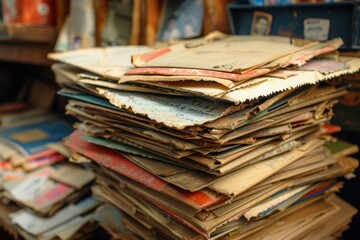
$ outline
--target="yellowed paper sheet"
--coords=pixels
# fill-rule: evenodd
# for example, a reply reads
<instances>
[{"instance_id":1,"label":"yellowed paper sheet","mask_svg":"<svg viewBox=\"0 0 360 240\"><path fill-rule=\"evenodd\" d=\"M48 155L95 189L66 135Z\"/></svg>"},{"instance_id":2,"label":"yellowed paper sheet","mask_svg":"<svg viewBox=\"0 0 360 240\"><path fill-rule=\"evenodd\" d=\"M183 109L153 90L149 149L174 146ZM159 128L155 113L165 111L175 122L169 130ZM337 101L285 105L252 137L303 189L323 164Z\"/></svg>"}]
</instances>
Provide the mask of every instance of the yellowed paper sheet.
<instances>
[{"instance_id":1,"label":"yellowed paper sheet","mask_svg":"<svg viewBox=\"0 0 360 240\"><path fill-rule=\"evenodd\" d=\"M58 169L54 169L50 176L53 179L71 186L76 188L77 189L81 189L95 179L95 176L93 172L88 170L83 169L79 167L75 167L70 165L65 165Z\"/></svg>"},{"instance_id":2,"label":"yellowed paper sheet","mask_svg":"<svg viewBox=\"0 0 360 240\"><path fill-rule=\"evenodd\" d=\"M210 188L214 190L231 196L235 196L245 191L251 187L274 174L283 168L299 159L305 155L309 151L324 144L323 141L316 139L307 143L306 145L299 148L272 158L249 166L224 179L210 186Z\"/></svg>"},{"instance_id":3,"label":"yellowed paper sheet","mask_svg":"<svg viewBox=\"0 0 360 240\"><path fill-rule=\"evenodd\" d=\"M132 55L137 54L148 52L153 50L152 48L145 46L121 46L119 47L98 48L84 49L77 50L61 53L52 53L48 54L48 57L53 60L65 63L82 69L99 75L105 77L115 80L119 80L124 74L127 70L133 67L130 60Z\"/></svg>"},{"instance_id":4,"label":"yellowed paper sheet","mask_svg":"<svg viewBox=\"0 0 360 240\"><path fill-rule=\"evenodd\" d=\"M319 239L323 239L330 238L330 236L334 237L334 233L338 232L343 227L347 225L348 225L351 220L352 217L357 213L357 209L356 209L352 206L340 198L335 195L328 199L329 203L337 205L341 209L334 214L334 215L326 224L321 226L317 231L313 232L312 232L302 239L306 240Z\"/></svg>"},{"instance_id":5,"label":"yellowed paper sheet","mask_svg":"<svg viewBox=\"0 0 360 240\"><path fill-rule=\"evenodd\" d=\"M255 68L268 63L286 55L299 51L302 48L290 45L289 43L282 43L275 41L269 41L270 37L262 39L256 39L249 37L252 41L243 41L247 37L241 36L231 36L218 41L209 42L189 48L188 49L186 44L181 44L175 45L166 49L159 50L145 56L135 56L133 59L133 64L138 67L171 67L194 68L232 72ZM147 60L152 57L150 61Z\"/></svg>"},{"instance_id":6,"label":"yellowed paper sheet","mask_svg":"<svg viewBox=\"0 0 360 240\"><path fill-rule=\"evenodd\" d=\"M99 93L110 101L114 105L120 108L124 108L137 114L145 116L159 123L162 123L169 127L180 129L184 129L186 127L204 124L206 122L212 121L224 115L232 106L228 104L214 103L210 103L207 101L202 99L188 98L178 98L154 95L144 95L144 94L121 92L121 93L111 90L99 89Z\"/></svg>"},{"instance_id":7,"label":"yellowed paper sheet","mask_svg":"<svg viewBox=\"0 0 360 240\"><path fill-rule=\"evenodd\" d=\"M233 102L237 104L245 101L255 99L261 96L267 96L274 93L297 87L302 86L306 84L315 84L321 81L328 80L342 75L354 73L360 70L360 58L343 58L341 59L349 65L349 69L347 69L325 75L315 71L301 71L298 75L290 77L286 79L268 77L267 81L245 88L234 90L228 93L221 97L221 99L228 100Z\"/></svg>"}]
</instances>

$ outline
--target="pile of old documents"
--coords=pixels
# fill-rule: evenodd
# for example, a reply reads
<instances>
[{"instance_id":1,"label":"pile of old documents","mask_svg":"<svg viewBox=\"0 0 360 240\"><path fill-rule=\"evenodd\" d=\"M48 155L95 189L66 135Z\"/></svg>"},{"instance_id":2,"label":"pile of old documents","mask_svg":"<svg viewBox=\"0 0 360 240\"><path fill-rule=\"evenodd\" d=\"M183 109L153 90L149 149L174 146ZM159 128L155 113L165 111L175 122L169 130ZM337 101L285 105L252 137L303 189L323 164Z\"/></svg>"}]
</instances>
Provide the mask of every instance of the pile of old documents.
<instances>
[{"instance_id":1,"label":"pile of old documents","mask_svg":"<svg viewBox=\"0 0 360 240\"><path fill-rule=\"evenodd\" d=\"M0 131L0 170L1 174L0 213L0 225L4 228L17 240L20 236L24 239L60 239L64 240L73 239L85 239L101 232L100 226L92 221L95 208L100 205L99 201L92 198L91 193L91 184L95 177L93 173L74 164L70 164L65 160L67 155L66 149L61 142L64 137L71 133L72 127L70 123L59 117L44 110L29 108L26 104L18 103L0 105L2 127Z\"/></svg>"},{"instance_id":2,"label":"pile of old documents","mask_svg":"<svg viewBox=\"0 0 360 240\"><path fill-rule=\"evenodd\" d=\"M333 114L332 108L346 92L345 87L331 85L328 80L360 70L360 60L351 58L339 59L334 52L342 43L340 38L321 43L315 42L302 46L293 46L287 38L271 37L218 36L186 42L162 49L154 50L143 47L122 47L84 50L50 55L52 59L62 62L53 66L58 81L63 87L59 94L71 98L66 108L67 113L77 118L76 129L64 143L72 150L75 158L91 162L98 178L92 192L94 196L120 209L126 217L120 229L107 225L107 229L115 237L125 233L128 238L161 239L253 239L265 236L270 239L320 239L324 237L337 236L347 227L356 210L332 194L340 189L343 183L338 178L351 174L358 165L357 160L342 154L334 156L326 145L336 140L328 134L332 132L326 124ZM358 149L351 145L352 151L341 151L351 153ZM135 69L129 64L131 55Z\"/></svg>"}]
</instances>

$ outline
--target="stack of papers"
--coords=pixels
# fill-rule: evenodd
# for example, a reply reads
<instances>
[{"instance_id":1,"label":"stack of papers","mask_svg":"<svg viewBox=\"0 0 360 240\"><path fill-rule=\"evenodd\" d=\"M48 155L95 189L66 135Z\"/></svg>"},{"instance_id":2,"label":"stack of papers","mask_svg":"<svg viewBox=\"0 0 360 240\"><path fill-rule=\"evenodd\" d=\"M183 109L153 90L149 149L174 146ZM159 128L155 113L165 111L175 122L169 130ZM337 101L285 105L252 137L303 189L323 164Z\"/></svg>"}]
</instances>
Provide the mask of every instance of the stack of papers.
<instances>
[{"instance_id":1,"label":"stack of papers","mask_svg":"<svg viewBox=\"0 0 360 240\"><path fill-rule=\"evenodd\" d=\"M99 225L93 223L96 209L101 203L91 197L91 184L94 180L95 176L93 172L82 168L78 165L68 163L64 161L69 154L66 148L62 143L63 138L72 132L71 124L55 115L44 111L31 109L26 104L12 103L0 106L1 111L2 127L0 131L0 158L1 186L0 224L17 239L20 235L23 239L83 239L88 235L92 236L101 231Z\"/></svg>"},{"instance_id":2,"label":"stack of papers","mask_svg":"<svg viewBox=\"0 0 360 240\"><path fill-rule=\"evenodd\" d=\"M115 237L131 235L142 238L198 239L257 238L264 235L277 239L291 233L292 238L328 237L343 231L356 211L341 200L331 194L339 190L343 183L336 178L351 174L357 167L359 162L346 154L334 156L325 143L334 140L327 125L333 114L332 108L346 92L346 88L329 85L326 81L360 70L360 60L351 58L340 59L332 53L342 44L340 38L321 43L315 42L301 47L291 45L288 38L268 37L219 36L181 43L164 49L153 50L145 48L124 47L84 50L50 55L51 59L63 62L53 66L58 81L63 87L60 94L70 99L65 111L79 120L75 125L76 130L66 139L65 145L74 152L72 158L91 162L98 179L93 189L94 196L121 210L124 217L123 230L109 225L103 226ZM115 59L119 54L121 59L132 59L133 67L126 61L113 65L110 59ZM338 223L333 218L336 214L342 215ZM277 222L285 224L274 228L270 226ZM87 52L96 58L87 59ZM349 211L339 211L343 208Z\"/></svg>"},{"instance_id":3,"label":"stack of papers","mask_svg":"<svg viewBox=\"0 0 360 240\"><path fill-rule=\"evenodd\" d=\"M35 109L18 109L19 104L11 104L14 109L3 111L0 117L3 121L3 126L0 130L0 168L1 174L0 183L1 187L5 181L25 175L29 172L36 170L42 167L57 163L65 159L65 157L57 151L49 146L49 144L58 143L72 131L72 127L70 123L59 117L54 114ZM7 119L11 125L6 124Z\"/></svg>"}]
</instances>

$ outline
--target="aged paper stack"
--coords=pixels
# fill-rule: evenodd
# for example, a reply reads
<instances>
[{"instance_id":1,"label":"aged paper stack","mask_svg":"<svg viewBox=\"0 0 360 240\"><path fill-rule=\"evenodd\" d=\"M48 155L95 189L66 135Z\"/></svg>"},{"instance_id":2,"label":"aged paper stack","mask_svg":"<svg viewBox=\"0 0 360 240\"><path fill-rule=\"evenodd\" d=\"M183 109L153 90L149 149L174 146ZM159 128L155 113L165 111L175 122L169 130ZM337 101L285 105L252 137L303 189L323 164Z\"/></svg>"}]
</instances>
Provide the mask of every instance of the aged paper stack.
<instances>
[{"instance_id":1,"label":"aged paper stack","mask_svg":"<svg viewBox=\"0 0 360 240\"><path fill-rule=\"evenodd\" d=\"M291 45L288 38L270 37L263 38L218 35L183 43L162 49L154 50L143 47L124 47L84 50L59 54L51 54L49 58L62 62L53 66L58 81L63 87L59 94L70 98L66 111L79 120L75 125L76 130L65 140L65 145L73 151L73 157L91 162L98 178L93 190L94 196L120 209L125 215L121 230L106 226L110 233L115 236L131 232L125 236L130 239L152 239L156 238L183 239L253 239L266 236L272 239L312 239L339 235L348 225L356 210L332 194L340 189L343 183L337 179L350 174L359 166L357 160L346 155L358 150L354 146L345 154L334 155L325 144L330 141L336 141L328 134L332 132L326 124L333 114L332 107L347 91L344 87L332 85L327 81L360 70L360 60L351 58L339 59L334 52L342 43L340 38L321 43L315 42L302 46ZM130 66L130 56L135 67Z\"/></svg>"},{"instance_id":2,"label":"aged paper stack","mask_svg":"<svg viewBox=\"0 0 360 240\"><path fill-rule=\"evenodd\" d=\"M27 104L20 103L1 104L0 111L1 126L0 131L0 185L1 189L0 196L0 225L4 228L16 239L60 239L64 240L77 239L86 239L98 233L103 232L98 224L93 222L95 208L100 205L100 201L93 199L91 195L91 184L96 176L92 172L84 169L77 165L64 161L69 154L61 141L72 131L71 123L55 115L43 110L30 108Z\"/></svg>"}]
</instances>

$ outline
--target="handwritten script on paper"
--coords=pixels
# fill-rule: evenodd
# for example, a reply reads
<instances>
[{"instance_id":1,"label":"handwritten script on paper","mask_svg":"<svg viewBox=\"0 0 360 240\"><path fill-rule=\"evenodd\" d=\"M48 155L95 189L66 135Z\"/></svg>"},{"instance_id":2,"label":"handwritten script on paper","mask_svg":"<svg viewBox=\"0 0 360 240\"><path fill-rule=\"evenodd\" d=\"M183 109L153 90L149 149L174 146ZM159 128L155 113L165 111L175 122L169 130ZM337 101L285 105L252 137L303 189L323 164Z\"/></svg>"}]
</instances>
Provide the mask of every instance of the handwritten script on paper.
<instances>
[{"instance_id":1,"label":"handwritten script on paper","mask_svg":"<svg viewBox=\"0 0 360 240\"><path fill-rule=\"evenodd\" d=\"M127 109L137 114L144 115L151 119L170 127L174 127L180 129L190 126L200 125L206 122L212 121L222 116L226 110L233 105L216 102L212 102L204 99L194 98L175 97L163 96L152 94L122 92L110 90L99 89L99 93L105 97L114 105L118 107Z\"/></svg>"}]
</instances>

